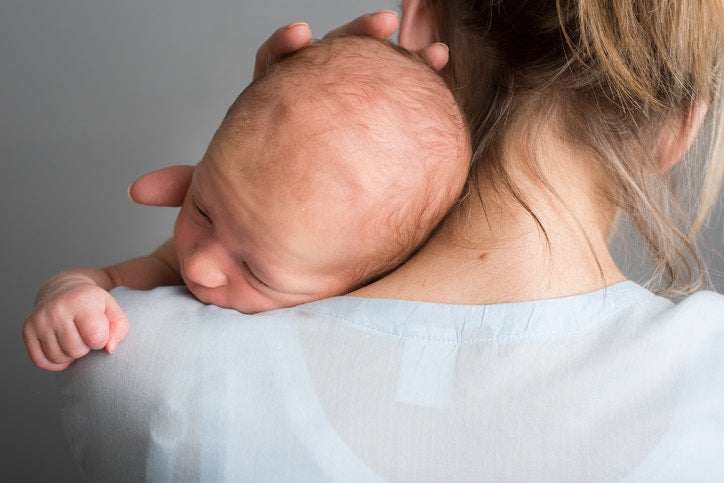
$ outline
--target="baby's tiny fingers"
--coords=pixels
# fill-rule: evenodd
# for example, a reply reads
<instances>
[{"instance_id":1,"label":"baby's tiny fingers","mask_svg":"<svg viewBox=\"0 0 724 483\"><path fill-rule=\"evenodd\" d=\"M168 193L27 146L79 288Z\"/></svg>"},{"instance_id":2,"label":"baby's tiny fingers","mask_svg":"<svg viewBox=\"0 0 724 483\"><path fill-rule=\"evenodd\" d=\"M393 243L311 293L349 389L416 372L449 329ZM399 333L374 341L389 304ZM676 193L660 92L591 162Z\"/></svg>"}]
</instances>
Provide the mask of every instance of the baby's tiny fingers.
<instances>
[{"instance_id":1,"label":"baby's tiny fingers","mask_svg":"<svg viewBox=\"0 0 724 483\"><path fill-rule=\"evenodd\" d=\"M122 340L125 338L129 330L129 322L125 314L114 298L109 293L106 299L106 306L105 315L109 323L109 333L108 340L105 346L108 353L113 353Z\"/></svg>"},{"instance_id":2,"label":"baby's tiny fingers","mask_svg":"<svg viewBox=\"0 0 724 483\"><path fill-rule=\"evenodd\" d=\"M83 357L90 351L90 347L86 344L80 334L75 322L70 322L61 326L56 329L56 338L63 353L73 360Z\"/></svg>"},{"instance_id":3,"label":"baby's tiny fingers","mask_svg":"<svg viewBox=\"0 0 724 483\"><path fill-rule=\"evenodd\" d=\"M27 321L23 327L23 337L27 352L31 360L37 367L50 370L47 366L51 364L47 359L43 351L43 349L39 339L32 330Z\"/></svg>"},{"instance_id":4,"label":"baby's tiny fingers","mask_svg":"<svg viewBox=\"0 0 724 483\"><path fill-rule=\"evenodd\" d=\"M86 310L75 315L75 326L83 343L91 349L96 350L102 349L108 341L109 333L109 323L104 313L99 310Z\"/></svg>"},{"instance_id":5,"label":"baby's tiny fingers","mask_svg":"<svg viewBox=\"0 0 724 483\"><path fill-rule=\"evenodd\" d=\"M59 344L55 333L44 335L38 337L45 359L53 365L60 365L65 364L66 366L74 360L63 351Z\"/></svg>"},{"instance_id":6,"label":"baby's tiny fingers","mask_svg":"<svg viewBox=\"0 0 724 483\"><path fill-rule=\"evenodd\" d=\"M34 337L32 340L26 340L26 347L31 360L38 368L50 371L59 371L65 369L72 361L70 360L60 363L51 362L46 356L43 350L40 340Z\"/></svg>"}]
</instances>

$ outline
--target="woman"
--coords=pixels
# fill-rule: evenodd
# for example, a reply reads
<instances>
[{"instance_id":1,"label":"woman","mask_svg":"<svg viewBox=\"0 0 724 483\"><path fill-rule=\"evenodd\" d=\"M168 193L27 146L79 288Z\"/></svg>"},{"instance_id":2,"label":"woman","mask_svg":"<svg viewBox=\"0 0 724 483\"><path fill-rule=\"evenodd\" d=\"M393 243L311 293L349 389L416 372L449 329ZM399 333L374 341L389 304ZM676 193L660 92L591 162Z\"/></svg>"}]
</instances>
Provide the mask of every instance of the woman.
<instances>
[{"instance_id":1,"label":"woman","mask_svg":"<svg viewBox=\"0 0 724 483\"><path fill-rule=\"evenodd\" d=\"M630 282L626 282L606 247L617 217L624 212L635 222L657 263L662 293L689 294L701 282L693 239L720 187L723 166L715 148L689 225L676 229L687 210L677 206L669 182L703 126L715 132L721 124L720 102L724 14L721 2L588 1L410 1L404 2L400 44L422 52L434 66L443 66L448 53L435 40L450 45L450 60L444 72L469 118L474 150L466 196L420 251L392 274L347 296L250 318L200 305L172 288L148 293L118 292L128 316L142 319L116 355L83 360L64 376L67 427L74 449L89 477L148 477L153 479L442 480L518 479L722 479L724 472L719 453L724 444L724 296L698 292L675 305ZM187 172L179 168L147 178L135 187L136 198L148 202L171 202L183 190ZM306 44L312 34L299 23L276 33L260 50L258 65ZM343 29L388 36L395 18L384 12L355 21ZM149 195L147 188L161 177L175 179L171 192ZM102 422L86 417L89 408L104 415ZM176 351L159 351L158 339ZM203 349L191 353L183 349L200 343ZM124 374L121 383L105 382Z\"/></svg>"}]
</instances>

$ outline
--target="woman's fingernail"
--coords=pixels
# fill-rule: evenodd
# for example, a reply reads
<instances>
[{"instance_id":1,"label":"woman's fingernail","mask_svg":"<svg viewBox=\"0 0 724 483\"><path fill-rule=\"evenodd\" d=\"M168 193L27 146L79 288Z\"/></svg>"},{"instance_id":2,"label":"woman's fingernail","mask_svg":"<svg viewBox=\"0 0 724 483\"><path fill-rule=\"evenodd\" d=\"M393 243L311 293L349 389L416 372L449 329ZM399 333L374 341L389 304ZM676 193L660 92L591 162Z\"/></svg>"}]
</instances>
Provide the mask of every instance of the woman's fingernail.
<instances>
[{"instance_id":1,"label":"woman's fingernail","mask_svg":"<svg viewBox=\"0 0 724 483\"><path fill-rule=\"evenodd\" d=\"M289 24L285 28L286 30L290 30L298 27L303 26L307 28L309 28L309 25L305 22L297 22Z\"/></svg>"},{"instance_id":2,"label":"woman's fingernail","mask_svg":"<svg viewBox=\"0 0 724 483\"><path fill-rule=\"evenodd\" d=\"M361 18L370 18L374 16L383 15L389 15L389 14L393 15L397 18L398 13L392 10L380 10L374 12L363 15Z\"/></svg>"},{"instance_id":3,"label":"woman's fingernail","mask_svg":"<svg viewBox=\"0 0 724 483\"><path fill-rule=\"evenodd\" d=\"M448 45L444 43L440 42L437 42L433 44L436 45L438 45L444 47L447 52L450 50Z\"/></svg>"}]
</instances>

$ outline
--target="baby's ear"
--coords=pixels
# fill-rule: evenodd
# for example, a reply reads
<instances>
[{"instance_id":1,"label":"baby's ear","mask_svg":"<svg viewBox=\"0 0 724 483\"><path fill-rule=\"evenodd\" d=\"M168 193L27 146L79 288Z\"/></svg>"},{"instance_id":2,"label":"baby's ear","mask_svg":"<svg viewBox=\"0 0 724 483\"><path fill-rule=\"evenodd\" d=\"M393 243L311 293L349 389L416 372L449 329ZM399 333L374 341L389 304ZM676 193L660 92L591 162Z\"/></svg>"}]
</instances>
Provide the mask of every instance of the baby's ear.
<instances>
[{"instance_id":1,"label":"baby's ear","mask_svg":"<svg viewBox=\"0 0 724 483\"><path fill-rule=\"evenodd\" d=\"M195 166L185 165L177 165L163 168L144 174L132 183L128 189L129 198L136 203L152 206L171 206L176 207L182 205L187 191L192 179Z\"/></svg>"},{"instance_id":2,"label":"baby's ear","mask_svg":"<svg viewBox=\"0 0 724 483\"><path fill-rule=\"evenodd\" d=\"M691 103L689 110L683 110L680 115L675 116L663 129L659 139L658 150L660 154L659 161L659 167L662 172L668 171L670 169L680 161L691 147L706 116L708 109L708 104L701 101Z\"/></svg>"}]
</instances>

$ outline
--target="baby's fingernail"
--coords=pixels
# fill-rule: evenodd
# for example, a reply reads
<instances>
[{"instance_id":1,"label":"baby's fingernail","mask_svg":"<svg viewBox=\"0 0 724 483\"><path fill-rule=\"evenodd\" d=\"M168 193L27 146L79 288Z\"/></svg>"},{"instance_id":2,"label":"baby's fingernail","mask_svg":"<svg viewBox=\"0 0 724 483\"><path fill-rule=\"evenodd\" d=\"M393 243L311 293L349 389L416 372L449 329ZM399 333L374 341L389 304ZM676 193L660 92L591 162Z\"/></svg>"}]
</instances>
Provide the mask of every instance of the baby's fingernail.
<instances>
[{"instance_id":1,"label":"baby's fingernail","mask_svg":"<svg viewBox=\"0 0 724 483\"><path fill-rule=\"evenodd\" d=\"M108 342L108 343L106 347L106 351L110 354L113 354L117 348L119 344L119 342L117 339L113 339Z\"/></svg>"},{"instance_id":2,"label":"baby's fingernail","mask_svg":"<svg viewBox=\"0 0 724 483\"><path fill-rule=\"evenodd\" d=\"M131 195L131 189L133 185L133 183L132 183L128 185L127 190L127 196L129 199L129 200L133 201L133 199Z\"/></svg>"},{"instance_id":3,"label":"baby's fingernail","mask_svg":"<svg viewBox=\"0 0 724 483\"><path fill-rule=\"evenodd\" d=\"M309 28L309 25L305 22L296 22L290 24L285 27L286 30L290 30L301 26L308 28Z\"/></svg>"},{"instance_id":4,"label":"baby's fingernail","mask_svg":"<svg viewBox=\"0 0 724 483\"><path fill-rule=\"evenodd\" d=\"M395 16L397 16L398 15L396 11L390 10L381 10L374 12L373 16L374 15L383 14L391 14Z\"/></svg>"}]
</instances>

